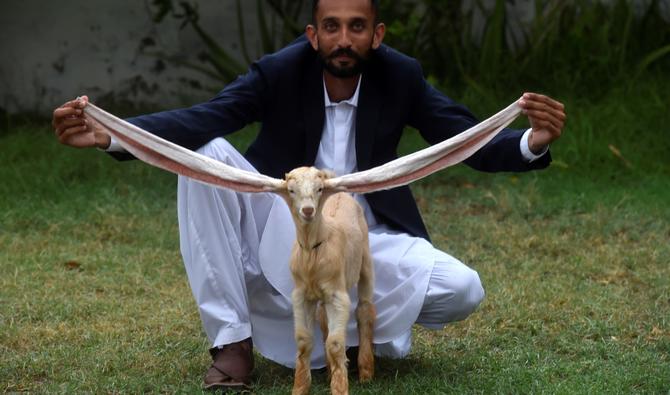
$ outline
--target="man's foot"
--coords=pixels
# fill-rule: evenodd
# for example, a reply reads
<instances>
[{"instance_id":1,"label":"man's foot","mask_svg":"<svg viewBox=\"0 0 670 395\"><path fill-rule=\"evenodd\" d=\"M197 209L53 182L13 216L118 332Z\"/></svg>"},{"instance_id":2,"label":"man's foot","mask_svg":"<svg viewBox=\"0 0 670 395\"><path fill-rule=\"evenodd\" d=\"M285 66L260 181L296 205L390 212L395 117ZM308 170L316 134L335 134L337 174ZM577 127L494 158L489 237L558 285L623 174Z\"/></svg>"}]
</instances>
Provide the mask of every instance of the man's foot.
<instances>
[{"instance_id":1,"label":"man's foot","mask_svg":"<svg viewBox=\"0 0 670 395\"><path fill-rule=\"evenodd\" d=\"M242 341L226 345L222 348L214 348L209 350L212 355L213 362L206 374L204 380L204 389L210 390L225 389L251 389L251 373L254 367L253 352L253 345L250 337Z\"/></svg>"}]
</instances>

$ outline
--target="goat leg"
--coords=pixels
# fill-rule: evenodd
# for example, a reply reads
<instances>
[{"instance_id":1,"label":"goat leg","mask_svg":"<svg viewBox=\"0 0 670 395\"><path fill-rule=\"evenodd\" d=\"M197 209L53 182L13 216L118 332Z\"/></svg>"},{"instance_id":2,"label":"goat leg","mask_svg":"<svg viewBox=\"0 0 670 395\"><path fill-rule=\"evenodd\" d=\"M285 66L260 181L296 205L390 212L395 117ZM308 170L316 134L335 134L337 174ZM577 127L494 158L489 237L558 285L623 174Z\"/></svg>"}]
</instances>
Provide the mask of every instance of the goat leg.
<instances>
[{"instance_id":1,"label":"goat leg","mask_svg":"<svg viewBox=\"0 0 670 395\"><path fill-rule=\"evenodd\" d=\"M297 347L296 365L292 395L308 395L311 384L310 360L313 347L313 327L316 305L314 302L304 300L304 294L299 288L295 288L292 295L295 329L295 339Z\"/></svg>"},{"instance_id":2,"label":"goat leg","mask_svg":"<svg viewBox=\"0 0 670 395\"><path fill-rule=\"evenodd\" d=\"M373 303L374 281L374 274L372 266L372 261L368 251L364 251L363 258L358 286L359 301L356 310L356 314L359 337L359 348L358 359L359 381L364 382L371 380L374 375L373 331L376 318L376 311Z\"/></svg>"},{"instance_id":3,"label":"goat leg","mask_svg":"<svg viewBox=\"0 0 670 395\"><path fill-rule=\"evenodd\" d=\"M345 349L346 347L346 326L349 316L350 299L346 291L336 291L333 295L332 300L326 302L325 306L328 322L328 336L326 340L326 354L330 371L330 381L331 393L335 395L348 395L348 378Z\"/></svg>"},{"instance_id":4,"label":"goat leg","mask_svg":"<svg viewBox=\"0 0 670 395\"><path fill-rule=\"evenodd\" d=\"M316 316L320 326L322 337L324 344L324 350L326 345L326 340L328 336L328 321L327 317L323 303L319 303L317 307ZM330 374L330 366L328 366L328 359L326 362L329 374Z\"/></svg>"}]
</instances>

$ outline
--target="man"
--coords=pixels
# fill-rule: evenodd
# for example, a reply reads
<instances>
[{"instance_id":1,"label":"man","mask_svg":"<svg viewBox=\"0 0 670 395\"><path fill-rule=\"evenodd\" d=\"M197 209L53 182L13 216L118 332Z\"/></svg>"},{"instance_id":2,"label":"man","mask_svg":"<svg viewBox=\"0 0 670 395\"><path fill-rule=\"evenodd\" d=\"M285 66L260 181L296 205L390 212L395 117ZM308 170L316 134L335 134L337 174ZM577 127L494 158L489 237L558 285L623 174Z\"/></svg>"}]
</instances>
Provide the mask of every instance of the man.
<instances>
[{"instance_id":1,"label":"man","mask_svg":"<svg viewBox=\"0 0 670 395\"><path fill-rule=\"evenodd\" d=\"M212 100L189 108L136 117L128 121L164 138L237 167L281 178L290 170L303 164L332 169L339 175L369 168L394 160L398 141L405 125L413 126L433 145L478 123L470 112L431 87L424 79L418 62L382 44L386 27L377 21L377 0L314 0L313 24L306 27L306 34L287 47L254 63L247 74L232 82ZM287 261L293 239L291 218L282 199L269 194L243 194L211 188L180 176L178 183L178 209L181 249L189 279L212 350L213 363L205 377L205 388L248 385L253 364L251 339L262 356L293 367L295 351L290 300L291 284ZM375 353L400 358L410 351L412 323L437 329L468 316L485 296L477 272L432 246L409 188L403 187L358 197L370 226L370 244L375 266L375 302L378 314L375 330ZM563 105L545 96L528 93L519 102L532 127L526 131L506 129L467 161L468 166L484 171L524 171L549 166L548 145L560 136L565 118ZM60 143L76 147L99 147L119 159L131 158L105 133L104 128L81 115L88 98L69 101L54 111L53 124ZM261 132L243 157L221 138L256 120L262 122ZM314 349L312 366L324 366L323 349ZM357 346L355 327L350 323L347 340L349 346Z\"/></svg>"}]
</instances>

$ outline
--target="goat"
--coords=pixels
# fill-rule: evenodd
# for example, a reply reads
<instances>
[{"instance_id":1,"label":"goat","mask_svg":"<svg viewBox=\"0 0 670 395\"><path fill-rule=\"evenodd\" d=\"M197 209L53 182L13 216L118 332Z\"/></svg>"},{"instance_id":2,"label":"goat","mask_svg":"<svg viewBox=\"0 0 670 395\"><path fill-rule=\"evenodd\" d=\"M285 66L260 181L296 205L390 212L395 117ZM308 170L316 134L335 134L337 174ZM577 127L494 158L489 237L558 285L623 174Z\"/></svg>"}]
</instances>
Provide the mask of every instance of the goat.
<instances>
[{"instance_id":1,"label":"goat","mask_svg":"<svg viewBox=\"0 0 670 395\"><path fill-rule=\"evenodd\" d=\"M346 328L349 317L350 301L348 290L357 283L359 300L356 310L359 338L358 368L360 381L364 382L374 378L374 357L372 347L373 328L376 314L373 303L374 275L369 249L367 225L360 205L347 193L336 193L324 187L324 182L331 174L312 167L300 167L286 174L286 192L280 194L287 202L296 227L296 241L293 247L290 262L290 268L295 285L292 295L297 352L293 394L307 394L311 385L310 358L313 347L313 323L318 315L325 343L327 362L329 368L331 394L348 394L348 378L345 352L346 344Z\"/></svg>"}]
</instances>

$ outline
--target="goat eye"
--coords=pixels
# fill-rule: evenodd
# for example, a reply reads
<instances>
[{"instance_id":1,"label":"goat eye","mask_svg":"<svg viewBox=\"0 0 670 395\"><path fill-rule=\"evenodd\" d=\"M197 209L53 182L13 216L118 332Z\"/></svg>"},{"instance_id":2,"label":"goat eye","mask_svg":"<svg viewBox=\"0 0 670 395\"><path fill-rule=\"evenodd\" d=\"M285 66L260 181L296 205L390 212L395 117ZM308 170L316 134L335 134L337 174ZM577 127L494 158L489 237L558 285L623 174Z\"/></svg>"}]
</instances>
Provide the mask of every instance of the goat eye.
<instances>
[{"instance_id":1,"label":"goat eye","mask_svg":"<svg viewBox=\"0 0 670 395\"><path fill-rule=\"evenodd\" d=\"M293 194L296 192L292 189L290 189L288 190L289 194Z\"/></svg>"},{"instance_id":2,"label":"goat eye","mask_svg":"<svg viewBox=\"0 0 670 395\"><path fill-rule=\"evenodd\" d=\"M323 189L322 187L318 189L318 193L320 193L324 190Z\"/></svg>"}]
</instances>

